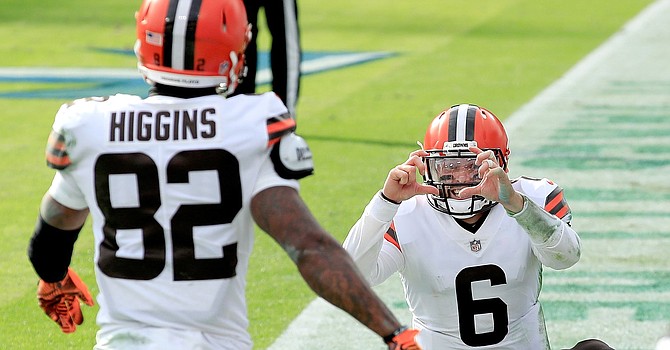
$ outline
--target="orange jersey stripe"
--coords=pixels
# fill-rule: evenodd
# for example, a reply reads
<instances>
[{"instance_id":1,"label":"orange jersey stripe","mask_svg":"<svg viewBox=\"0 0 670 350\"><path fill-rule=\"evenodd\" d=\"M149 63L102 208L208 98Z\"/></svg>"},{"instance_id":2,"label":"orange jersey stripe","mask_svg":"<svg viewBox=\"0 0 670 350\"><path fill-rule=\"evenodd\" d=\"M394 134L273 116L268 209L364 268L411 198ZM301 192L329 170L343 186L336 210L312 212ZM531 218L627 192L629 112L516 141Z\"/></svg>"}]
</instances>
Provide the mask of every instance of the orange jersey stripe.
<instances>
[{"instance_id":1,"label":"orange jersey stripe","mask_svg":"<svg viewBox=\"0 0 670 350\"><path fill-rule=\"evenodd\" d=\"M48 143L48 147L52 149L60 151L64 151L66 146L65 145L64 139L61 135L54 132L53 132L49 134Z\"/></svg>"},{"instance_id":2,"label":"orange jersey stripe","mask_svg":"<svg viewBox=\"0 0 670 350\"><path fill-rule=\"evenodd\" d=\"M558 218L562 219L563 218L570 212L570 208L566 205L565 205L555 214Z\"/></svg>"},{"instance_id":3,"label":"orange jersey stripe","mask_svg":"<svg viewBox=\"0 0 670 350\"><path fill-rule=\"evenodd\" d=\"M292 119L288 113L282 115L271 118L267 120L267 131L269 139L268 146L273 145L278 142L281 137L285 134L289 132L294 131L296 127L296 123L294 119Z\"/></svg>"},{"instance_id":4,"label":"orange jersey stripe","mask_svg":"<svg viewBox=\"0 0 670 350\"><path fill-rule=\"evenodd\" d=\"M561 191L560 193L556 194L554 198L549 201L545 206L545 210L549 212L553 210L562 202L563 198L563 192Z\"/></svg>"},{"instance_id":5,"label":"orange jersey stripe","mask_svg":"<svg viewBox=\"0 0 670 350\"><path fill-rule=\"evenodd\" d=\"M268 147L268 148L279 142L280 138L277 138L269 140L267 145Z\"/></svg>"},{"instance_id":6,"label":"orange jersey stripe","mask_svg":"<svg viewBox=\"0 0 670 350\"><path fill-rule=\"evenodd\" d=\"M546 200L545 209L548 213L555 215L560 218L564 217L571 211L564 197L564 192L560 187L556 187L548 196Z\"/></svg>"},{"instance_id":7,"label":"orange jersey stripe","mask_svg":"<svg viewBox=\"0 0 670 350\"><path fill-rule=\"evenodd\" d=\"M47 154L46 158L47 164L49 167L60 170L67 168L71 163L70 157L66 155L62 156L56 156L51 154Z\"/></svg>"},{"instance_id":8,"label":"orange jersey stripe","mask_svg":"<svg viewBox=\"0 0 670 350\"><path fill-rule=\"evenodd\" d=\"M384 235L384 239L395 246L398 250L401 250L399 243L392 237L387 233L385 234Z\"/></svg>"},{"instance_id":9,"label":"orange jersey stripe","mask_svg":"<svg viewBox=\"0 0 670 350\"><path fill-rule=\"evenodd\" d=\"M403 251L402 250L397 240L397 234L395 228L394 222L392 220L391 225L387 231L384 235L384 239L395 246L399 251Z\"/></svg>"},{"instance_id":10,"label":"orange jersey stripe","mask_svg":"<svg viewBox=\"0 0 670 350\"><path fill-rule=\"evenodd\" d=\"M47 165L52 168L60 170L64 169L72 163L67 152L66 147L65 138L60 134L54 131L52 131L49 136L45 153Z\"/></svg>"},{"instance_id":11,"label":"orange jersey stripe","mask_svg":"<svg viewBox=\"0 0 670 350\"><path fill-rule=\"evenodd\" d=\"M269 124L268 125L267 129L269 134L274 134L280 132L285 131L292 128L296 125L294 120L292 119L285 119L283 120L276 120Z\"/></svg>"}]
</instances>

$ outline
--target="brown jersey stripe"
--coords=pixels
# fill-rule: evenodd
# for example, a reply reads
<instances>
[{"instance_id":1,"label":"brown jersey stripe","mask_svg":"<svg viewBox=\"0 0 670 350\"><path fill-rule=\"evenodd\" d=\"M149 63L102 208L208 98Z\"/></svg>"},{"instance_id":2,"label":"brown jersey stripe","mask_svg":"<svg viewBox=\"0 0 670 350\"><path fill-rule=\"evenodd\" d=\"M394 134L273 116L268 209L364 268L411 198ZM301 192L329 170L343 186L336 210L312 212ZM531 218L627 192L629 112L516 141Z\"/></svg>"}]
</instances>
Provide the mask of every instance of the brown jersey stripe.
<instances>
[{"instance_id":1,"label":"brown jersey stripe","mask_svg":"<svg viewBox=\"0 0 670 350\"><path fill-rule=\"evenodd\" d=\"M569 213L570 213L570 209L568 205L567 204L561 208L555 215L559 218L562 219Z\"/></svg>"},{"instance_id":2,"label":"brown jersey stripe","mask_svg":"<svg viewBox=\"0 0 670 350\"><path fill-rule=\"evenodd\" d=\"M562 217L558 215L559 212L563 213L563 217L569 210L567 203L564 198L563 189L557 186L547 197L545 203L545 210L550 213L557 216ZM567 211L562 209L567 208Z\"/></svg>"},{"instance_id":3,"label":"brown jersey stripe","mask_svg":"<svg viewBox=\"0 0 670 350\"><path fill-rule=\"evenodd\" d=\"M64 151L66 147L65 145L65 141L64 137L60 134L54 131L52 131L49 136L48 138L47 147L58 151Z\"/></svg>"},{"instance_id":4,"label":"brown jersey stripe","mask_svg":"<svg viewBox=\"0 0 670 350\"><path fill-rule=\"evenodd\" d=\"M184 69L189 70L194 70L195 60L195 38L199 14L201 6L201 0L193 0L189 11L189 15L187 29L185 37L184 67Z\"/></svg>"},{"instance_id":5,"label":"brown jersey stripe","mask_svg":"<svg viewBox=\"0 0 670 350\"><path fill-rule=\"evenodd\" d=\"M65 155L66 156L57 157L53 155L49 154L48 153L46 157L47 165L48 167L59 170L62 170L68 167L71 163L69 156Z\"/></svg>"},{"instance_id":6,"label":"brown jersey stripe","mask_svg":"<svg viewBox=\"0 0 670 350\"><path fill-rule=\"evenodd\" d=\"M275 144L285 134L295 130L296 126L295 120L290 117L290 114L287 113L282 115L268 119L267 122L267 130L269 139L268 146Z\"/></svg>"},{"instance_id":7,"label":"brown jersey stripe","mask_svg":"<svg viewBox=\"0 0 670 350\"><path fill-rule=\"evenodd\" d=\"M46 151L46 157L47 165L52 168L56 169L61 170L65 168L71 164L71 161L67 152L66 147L65 141L64 137L60 134L54 131L52 131L48 139Z\"/></svg>"},{"instance_id":8,"label":"brown jersey stripe","mask_svg":"<svg viewBox=\"0 0 670 350\"><path fill-rule=\"evenodd\" d=\"M396 246L397 249L401 251L402 250L397 240L397 234L396 234L394 222L392 222L391 225L387 231L384 235L384 239L395 246Z\"/></svg>"}]
</instances>

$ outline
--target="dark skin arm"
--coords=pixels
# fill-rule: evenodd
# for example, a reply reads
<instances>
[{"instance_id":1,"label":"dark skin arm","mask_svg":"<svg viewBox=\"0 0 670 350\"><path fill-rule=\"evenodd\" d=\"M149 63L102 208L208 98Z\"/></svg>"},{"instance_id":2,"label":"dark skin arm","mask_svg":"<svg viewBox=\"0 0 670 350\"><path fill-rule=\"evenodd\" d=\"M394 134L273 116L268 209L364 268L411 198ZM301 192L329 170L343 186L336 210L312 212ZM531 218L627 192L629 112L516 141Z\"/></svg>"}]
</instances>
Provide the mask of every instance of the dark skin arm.
<instances>
[{"instance_id":1,"label":"dark skin arm","mask_svg":"<svg viewBox=\"0 0 670 350\"><path fill-rule=\"evenodd\" d=\"M89 209L77 210L64 206L55 200L47 193L42 200L40 208L40 214L45 221L50 225L63 230L73 230L83 226L89 213Z\"/></svg>"},{"instance_id":2,"label":"dark skin arm","mask_svg":"<svg viewBox=\"0 0 670 350\"><path fill-rule=\"evenodd\" d=\"M320 226L298 194L297 190L287 187L275 187L265 190L255 196L251 203L251 210L257 224L278 242L296 264L301 274L310 287L321 297L350 314L381 337L390 334L401 325L392 313L365 282L348 254L334 238ZM59 229L70 230L82 227L89 213L88 209L76 210L63 206L47 194L42 201L40 213L46 222Z\"/></svg>"},{"instance_id":3,"label":"dark skin arm","mask_svg":"<svg viewBox=\"0 0 670 350\"><path fill-rule=\"evenodd\" d=\"M398 328L400 324L393 314L371 289L355 266L353 260L335 239L319 225L295 189L287 187L272 187L261 192L254 197L251 203L252 214L257 224L280 244L297 266L299 271L306 282L318 295L351 315L381 337L388 335Z\"/></svg>"}]
</instances>

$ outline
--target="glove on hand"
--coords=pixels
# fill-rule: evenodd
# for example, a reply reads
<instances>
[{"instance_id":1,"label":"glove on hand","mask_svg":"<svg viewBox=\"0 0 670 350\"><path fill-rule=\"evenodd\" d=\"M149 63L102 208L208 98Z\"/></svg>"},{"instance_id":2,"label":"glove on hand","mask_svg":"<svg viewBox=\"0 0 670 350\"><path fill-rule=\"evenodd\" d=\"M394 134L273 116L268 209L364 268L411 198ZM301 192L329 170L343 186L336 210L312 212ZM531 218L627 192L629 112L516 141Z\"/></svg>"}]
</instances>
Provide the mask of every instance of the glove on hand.
<instances>
[{"instance_id":1,"label":"glove on hand","mask_svg":"<svg viewBox=\"0 0 670 350\"><path fill-rule=\"evenodd\" d=\"M37 294L39 305L49 317L59 325L64 333L73 333L76 329L76 325L81 325L83 322L83 316L79 301L80 298L86 305L93 306L94 302L87 287L74 271L69 268L66 277L60 282L51 283L40 280L38 285Z\"/></svg>"},{"instance_id":2,"label":"glove on hand","mask_svg":"<svg viewBox=\"0 0 670 350\"><path fill-rule=\"evenodd\" d=\"M387 343L389 350L421 350L421 348L417 343L415 338L419 331L414 329L404 329L399 333L392 338L390 342Z\"/></svg>"}]
</instances>

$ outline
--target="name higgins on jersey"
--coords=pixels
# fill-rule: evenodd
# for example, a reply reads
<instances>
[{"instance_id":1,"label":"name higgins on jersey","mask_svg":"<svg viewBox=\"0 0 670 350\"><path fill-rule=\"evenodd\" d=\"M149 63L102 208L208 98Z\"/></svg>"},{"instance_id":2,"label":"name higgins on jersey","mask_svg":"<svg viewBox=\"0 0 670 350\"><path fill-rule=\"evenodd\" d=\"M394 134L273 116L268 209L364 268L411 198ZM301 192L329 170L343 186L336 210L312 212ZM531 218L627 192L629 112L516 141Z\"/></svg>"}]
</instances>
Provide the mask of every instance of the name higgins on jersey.
<instances>
[{"instance_id":1,"label":"name higgins on jersey","mask_svg":"<svg viewBox=\"0 0 670 350\"><path fill-rule=\"evenodd\" d=\"M138 111L117 111L111 112L109 142L152 141L181 140L189 140L213 138L216 134L216 123L213 117L216 113L215 108L206 108L202 109L180 110Z\"/></svg>"}]
</instances>

